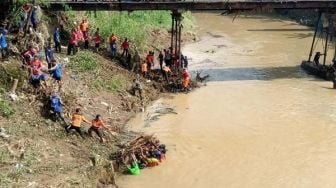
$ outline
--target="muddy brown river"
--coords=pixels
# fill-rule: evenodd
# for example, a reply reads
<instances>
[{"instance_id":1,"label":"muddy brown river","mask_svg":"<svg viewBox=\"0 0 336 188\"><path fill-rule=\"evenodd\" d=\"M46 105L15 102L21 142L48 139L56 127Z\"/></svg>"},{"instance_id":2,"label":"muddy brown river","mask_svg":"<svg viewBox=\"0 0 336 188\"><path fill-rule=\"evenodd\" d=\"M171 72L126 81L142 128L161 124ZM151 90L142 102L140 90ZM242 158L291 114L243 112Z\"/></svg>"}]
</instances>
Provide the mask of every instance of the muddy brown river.
<instances>
[{"instance_id":1,"label":"muddy brown river","mask_svg":"<svg viewBox=\"0 0 336 188\"><path fill-rule=\"evenodd\" d=\"M230 187L247 188L336 188L336 91L331 89L333 83L320 80L307 75L298 67L302 59L307 58L313 34L311 30L295 23L274 18L256 16L238 17L233 23L231 18L212 13L196 13L197 20L202 36L199 42L188 45L184 48L184 53L190 57L190 70L203 70L203 74L210 74L212 81L208 85L189 94L182 94L170 99L160 99L156 104L164 103L175 107L178 114L165 116L145 127L146 113L140 114L128 124L133 129L155 134L168 148L167 161L155 168L142 170L140 176L124 176L119 179L120 186L124 188L138 187L155 188L220 188Z\"/></svg>"}]
</instances>

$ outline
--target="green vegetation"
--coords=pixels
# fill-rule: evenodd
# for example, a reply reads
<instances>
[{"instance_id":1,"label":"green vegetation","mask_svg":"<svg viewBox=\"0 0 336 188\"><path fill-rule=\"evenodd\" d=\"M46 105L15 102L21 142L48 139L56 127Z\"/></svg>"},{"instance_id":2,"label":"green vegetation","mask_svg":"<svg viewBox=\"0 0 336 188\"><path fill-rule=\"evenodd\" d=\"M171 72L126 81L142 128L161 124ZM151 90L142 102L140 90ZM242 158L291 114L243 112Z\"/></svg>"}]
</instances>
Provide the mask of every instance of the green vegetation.
<instances>
[{"instance_id":1,"label":"green vegetation","mask_svg":"<svg viewBox=\"0 0 336 188\"><path fill-rule=\"evenodd\" d=\"M4 65L0 66L0 73L1 77L0 88L7 89L10 89L12 86L14 78L19 80L18 85L18 89L21 89L24 84L24 82L28 79L28 75L27 72L20 67L18 66L14 66L11 64L7 65ZM1 90L3 89L0 89Z\"/></svg>"},{"instance_id":2,"label":"green vegetation","mask_svg":"<svg viewBox=\"0 0 336 188\"><path fill-rule=\"evenodd\" d=\"M3 146L4 147L0 147L0 164L8 163L10 159L10 153L7 148Z\"/></svg>"},{"instance_id":3,"label":"green vegetation","mask_svg":"<svg viewBox=\"0 0 336 188\"><path fill-rule=\"evenodd\" d=\"M171 25L171 11L145 11L123 12L113 12L102 11L98 12L86 12L84 16L89 21L92 35L96 28L100 28L100 32L104 39L107 43L108 37L113 33L117 35L119 42L125 38L129 39L131 43L137 47L137 49L143 49L148 36L148 32L154 29L160 28L161 29L170 29ZM190 11L183 14L184 18L183 20L184 30L187 30L193 27L194 20ZM78 25L82 18L78 18L78 12L74 12L70 11L68 14L69 20L76 20Z\"/></svg>"},{"instance_id":4,"label":"green vegetation","mask_svg":"<svg viewBox=\"0 0 336 188\"><path fill-rule=\"evenodd\" d=\"M15 109L7 102L5 101L0 98L0 115L4 117L8 118L14 114L15 113Z\"/></svg>"},{"instance_id":5,"label":"green vegetation","mask_svg":"<svg viewBox=\"0 0 336 188\"><path fill-rule=\"evenodd\" d=\"M96 55L92 52L88 51L79 51L76 56L72 56L70 59L70 63L68 65L69 68L75 71L82 72L91 72L96 71L99 67L97 61Z\"/></svg>"},{"instance_id":6,"label":"green vegetation","mask_svg":"<svg viewBox=\"0 0 336 188\"><path fill-rule=\"evenodd\" d=\"M102 89L106 89L113 92L125 90L127 86L127 82L125 78L121 75L114 75L116 76L112 76L112 78L107 80L104 80L100 78L94 80L93 85L96 89L100 90Z\"/></svg>"}]
</instances>

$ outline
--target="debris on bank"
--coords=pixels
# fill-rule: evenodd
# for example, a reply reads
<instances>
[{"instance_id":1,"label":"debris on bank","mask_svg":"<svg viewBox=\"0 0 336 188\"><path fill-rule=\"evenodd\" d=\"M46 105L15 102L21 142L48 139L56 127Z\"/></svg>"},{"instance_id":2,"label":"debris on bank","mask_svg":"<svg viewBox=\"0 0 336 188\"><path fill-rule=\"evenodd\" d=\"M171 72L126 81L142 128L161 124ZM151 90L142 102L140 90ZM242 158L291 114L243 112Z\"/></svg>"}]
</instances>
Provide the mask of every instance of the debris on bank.
<instances>
[{"instance_id":1,"label":"debris on bank","mask_svg":"<svg viewBox=\"0 0 336 188\"><path fill-rule=\"evenodd\" d=\"M165 155L167 151L166 146L160 142L157 138L152 135L142 135L144 136L139 136L132 140L126 143L119 145L119 148L117 152L113 154L113 159L116 161L117 171L122 172L126 172L132 175L139 175L142 168L143 169L152 167L157 166L166 159Z\"/></svg>"}]
</instances>

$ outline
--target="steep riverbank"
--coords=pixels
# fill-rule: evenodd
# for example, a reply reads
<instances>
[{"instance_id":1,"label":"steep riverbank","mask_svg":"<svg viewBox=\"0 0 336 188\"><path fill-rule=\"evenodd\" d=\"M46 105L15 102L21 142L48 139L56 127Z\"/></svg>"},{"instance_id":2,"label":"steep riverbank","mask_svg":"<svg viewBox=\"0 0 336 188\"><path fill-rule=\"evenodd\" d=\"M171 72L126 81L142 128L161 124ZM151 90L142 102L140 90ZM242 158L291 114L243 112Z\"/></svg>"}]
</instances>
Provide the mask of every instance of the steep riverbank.
<instances>
[{"instance_id":1,"label":"steep riverbank","mask_svg":"<svg viewBox=\"0 0 336 188\"><path fill-rule=\"evenodd\" d=\"M27 71L21 69L21 58L11 56L7 62L1 64L1 73L5 73L6 80L1 80L0 110L4 112L9 109L13 109L7 117L0 116L0 127L5 129L10 138L0 138L0 187L24 187L28 186L43 187L53 186L68 187L84 187L111 186L113 182L111 178L112 173L110 164L111 156L118 143L130 139L137 134L124 129L125 123L138 112L153 101L168 92L160 74L152 75L151 81L140 77L144 92L144 99L140 101L139 96L134 96L129 92L133 79L137 77L136 73L127 70L118 62L109 60L108 51L103 47L100 53L94 53L89 50L82 50L75 56L70 57L70 63L63 59L68 57L64 53L56 55L57 61L64 64L63 83L60 93L64 103L64 112L68 122L75 108L80 107L87 119L91 120L97 114L101 114L105 122L112 126L113 132L105 131L107 143L101 144L96 137L83 140L75 134L66 135L61 123L55 123L50 120L47 102L54 87L49 88L39 94L34 93L27 79ZM149 50L155 50L155 46L164 47L168 46L169 31L165 28L152 28L146 31L148 39L144 48L138 49L143 53ZM14 79L19 75L23 75L19 82L19 87L16 92L18 100L13 101L7 96ZM191 41L195 36L192 32L184 34L184 42ZM44 26L52 31L55 23L49 23ZM50 78L47 85L56 86ZM89 128L89 124L82 126L85 131ZM15 36L9 36L11 43ZM6 103L2 103L2 98Z\"/></svg>"}]
</instances>

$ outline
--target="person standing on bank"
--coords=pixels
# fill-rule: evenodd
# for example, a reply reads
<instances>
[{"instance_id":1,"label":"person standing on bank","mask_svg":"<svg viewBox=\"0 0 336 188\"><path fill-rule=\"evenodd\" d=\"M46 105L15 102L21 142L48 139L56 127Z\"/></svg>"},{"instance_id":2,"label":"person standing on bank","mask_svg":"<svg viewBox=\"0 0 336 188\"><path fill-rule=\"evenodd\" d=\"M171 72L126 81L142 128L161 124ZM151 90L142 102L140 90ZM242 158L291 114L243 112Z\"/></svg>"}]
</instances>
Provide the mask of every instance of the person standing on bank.
<instances>
[{"instance_id":1,"label":"person standing on bank","mask_svg":"<svg viewBox=\"0 0 336 188\"><path fill-rule=\"evenodd\" d=\"M54 38L55 48L56 51L55 52L61 53L61 42L60 31L58 27L55 29L55 31L53 37Z\"/></svg>"}]
</instances>

